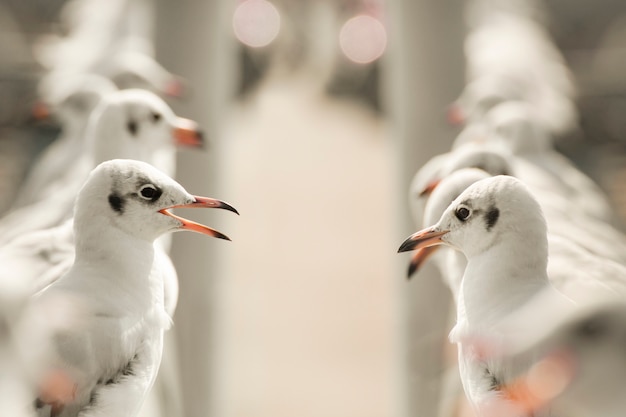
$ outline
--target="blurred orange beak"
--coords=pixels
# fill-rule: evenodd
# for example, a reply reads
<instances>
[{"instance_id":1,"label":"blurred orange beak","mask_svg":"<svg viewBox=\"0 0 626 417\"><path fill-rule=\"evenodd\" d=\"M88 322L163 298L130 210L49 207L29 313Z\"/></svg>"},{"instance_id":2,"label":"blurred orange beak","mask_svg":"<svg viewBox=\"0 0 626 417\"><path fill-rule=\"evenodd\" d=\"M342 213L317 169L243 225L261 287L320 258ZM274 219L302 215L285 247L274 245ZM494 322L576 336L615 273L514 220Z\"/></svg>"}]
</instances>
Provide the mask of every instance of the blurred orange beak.
<instances>
[{"instance_id":1,"label":"blurred orange beak","mask_svg":"<svg viewBox=\"0 0 626 417\"><path fill-rule=\"evenodd\" d=\"M50 119L51 113L49 106L43 102L38 100L33 105L31 111L32 117L36 120L40 121Z\"/></svg>"},{"instance_id":2,"label":"blurred orange beak","mask_svg":"<svg viewBox=\"0 0 626 417\"><path fill-rule=\"evenodd\" d=\"M424 189L420 192L419 196L421 197L426 195L430 195L433 191L439 184L442 181L439 179L435 179L428 183Z\"/></svg>"},{"instance_id":3,"label":"blurred orange beak","mask_svg":"<svg viewBox=\"0 0 626 417\"><path fill-rule=\"evenodd\" d=\"M447 122L451 125L455 126L459 126L465 123L465 119L466 119L465 115L463 111L459 105L454 103L449 106L447 110L446 115Z\"/></svg>"},{"instance_id":4,"label":"blurred orange beak","mask_svg":"<svg viewBox=\"0 0 626 417\"><path fill-rule=\"evenodd\" d=\"M204 146L204 137L196 122L192 120L179 117L176 122L172 133L177 145L190 147L201 148Z\"/></svg>"},{"instance_id":5,"label":"blurred orange beak","mask_svg":"<svg viewBox=\"0 0 626 417\"><path fill-rule=\"evenodd\" d=\"M184 87L182 81L176 78L171 78L166 84L163 90L166 95L171 97L180 98L184 95Z\"/></svg>"},{"instance_id":6,"label":"blurred orange beak","mask_svg":"<svg viewBox=\"0 0 626 417\"><path fill-rule=\"evenodd\" d=\"M410 261L407 276L409 280L415 272L416 273L424 262L440 248L437 246L430 246L421 248L415 251Z\"/></svg>"},{"instance_id":7,"label":"blurred orange beak","mask_svg":"<svg viewBox=\"0 0 626 417\"><path fill-rule=\"evenodd\" d=\"M180 208L215 208L224 209L239 214L235 208L229 204L223 201L211 198L198 196L194 196L195 201L191 203L171 206L159 211L160 213L178 220L181 224L178 230L187 230L226 240L231 240L229 237L218 231L209 227L175 215L168 211L169 209Z\"/></svg>"}]
</instances>

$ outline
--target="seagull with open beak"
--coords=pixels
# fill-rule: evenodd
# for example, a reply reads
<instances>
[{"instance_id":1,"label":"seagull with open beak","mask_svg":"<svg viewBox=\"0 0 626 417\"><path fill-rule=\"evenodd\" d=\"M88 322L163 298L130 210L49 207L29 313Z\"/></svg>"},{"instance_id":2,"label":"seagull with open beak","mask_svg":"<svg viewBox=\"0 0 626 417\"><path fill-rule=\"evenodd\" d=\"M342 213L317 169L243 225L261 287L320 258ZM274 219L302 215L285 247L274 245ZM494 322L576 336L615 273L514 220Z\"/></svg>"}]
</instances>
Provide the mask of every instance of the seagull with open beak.
<instances>
[{"instance_id":1,"label":"seagull with open beak","mask_svg":"<svg viewBox=\"0 0 626 417\"><path fill-rule=\"evenodd\" d=\"M198 208L218 208L238 213L231 205L216 199L191 195L179 184L149 164L131 160L112 160L100 164L90 174L76 201L74 224L76 251L75 260L69 271L33 298L34 307L45 308L47 299L63 296L79 307L81 314L74 327L52 335L46 365L39 372L41 389L35 402L40 416L49 415L60 417L113 415L135 417L155 379L161 359L164 329L169 328L171 322L164 305L163 277L154 241L165 233L187 230L222 239L230 240L226 235L209 227L175 215L170 210L181 207ZM62 389L48 390L50 380L57 380L60 374L63 380Z\"/></svg>"}]
</instances>

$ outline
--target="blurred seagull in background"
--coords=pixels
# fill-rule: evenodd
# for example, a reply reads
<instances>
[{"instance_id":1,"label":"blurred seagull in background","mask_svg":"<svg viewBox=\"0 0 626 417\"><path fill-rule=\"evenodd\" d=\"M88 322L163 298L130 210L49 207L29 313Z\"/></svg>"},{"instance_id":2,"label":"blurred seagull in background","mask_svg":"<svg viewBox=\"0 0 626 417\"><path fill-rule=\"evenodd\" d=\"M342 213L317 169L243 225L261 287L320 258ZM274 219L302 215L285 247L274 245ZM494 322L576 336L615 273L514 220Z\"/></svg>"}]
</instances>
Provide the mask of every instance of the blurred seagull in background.
<instances>
[{"instance_id":1,"label":"blurred seagull in background","mask_svg":"<svg viewBox=\"0 0 626 417\"><path fill-rule=\"evenodd\" d=\"M32 164L24 181L20 185L19 192L11 206L11 211L45 199L56 189L48 186L63 177L84 151L86 130L90 114L99 103L103 97L117 89L111 81L103 77L93 74L81 74L71 77L57 77L47 76L40 83L41 106L44 106L45 111L61 123L61 135L42 152Z\"/></svg>"},{"instance_id":2,"label":"blurred seagull in background","mask_svg":"<svg viewBox=\"0 0 626 417\"><path fill-rule=\"evenodd\" d=\"M177 117L166 103L156 95L145 90L135 89L117 91L106 96L91 114L87 129L85 150L73 164L67 167L63 177L52 183L47 185L48 198L12 212L0 219L0 246L27 232L39 230L59 225L70 217L76 194L90 170L100 162L120 157L146 161L172 176L175 169L175 145L198 147L203 145L203 137L196 123L188 119Z\"/></svg>"}]
</instances>

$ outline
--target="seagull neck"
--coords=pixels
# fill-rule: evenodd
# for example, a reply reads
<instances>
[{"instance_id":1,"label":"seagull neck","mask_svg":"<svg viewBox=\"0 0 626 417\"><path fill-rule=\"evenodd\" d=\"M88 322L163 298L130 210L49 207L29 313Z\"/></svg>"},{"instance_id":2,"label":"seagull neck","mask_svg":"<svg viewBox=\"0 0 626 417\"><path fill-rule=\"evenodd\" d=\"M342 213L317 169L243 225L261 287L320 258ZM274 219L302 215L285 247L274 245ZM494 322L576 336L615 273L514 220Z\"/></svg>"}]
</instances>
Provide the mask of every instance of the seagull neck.
<instances>
[{"instance_id":1,"label":"seagull neck","mask_svg":"<svg viewBox=\"0 0 626 417\"><path fill-rule=\"evenodd\" d=\"M76 252L76 264L90 265L94 268L102 268L108 277L117 276L141 276L146 274L142 271L150 270L154 260L154 247L152 242L129 235L115 227L95 227L85 228L79 232L75 230Z\"/></svg>"},{"instance_id":2,"label":"seagull neck","mask_svg":"<svg viewBox=\"0 0 626 417\"><path fill-rule=\"evenodd\" d=\"M524 244L519 244L520 240L512 240L508 242L500 242L484 252L470 258L462 281L459 297L459 313L469 326L485 326L526 302L533 296L550 285L546 271L547 265L547 242L538 241L531 245L521 240Z\"/></svg>"}]
</instances>

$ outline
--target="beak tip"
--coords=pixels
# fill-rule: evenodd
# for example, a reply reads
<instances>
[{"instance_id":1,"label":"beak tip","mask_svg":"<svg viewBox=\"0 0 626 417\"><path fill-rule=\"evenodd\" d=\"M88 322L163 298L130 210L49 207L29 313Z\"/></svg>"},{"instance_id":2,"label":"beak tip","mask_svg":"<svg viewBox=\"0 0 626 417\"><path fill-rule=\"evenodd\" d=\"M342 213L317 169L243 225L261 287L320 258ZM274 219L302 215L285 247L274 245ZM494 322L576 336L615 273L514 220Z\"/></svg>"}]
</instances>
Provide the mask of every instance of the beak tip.
<instances>
[{"instance_id":1,"label":"beak tip","mask_svg":"<svg viewBox=\"0 0 626 417\"><path fill-rule=\"evenodd\" d=\"M231 205L227 203L223 203L223 204L222 208L232 212L239 216L240 214L236 208L235 208Z\"/></svg>"},{"instance_id":2,"label":"beak tip","mask_svg":"<svg viewBox=\"0 0 626 417\"><path fill-rule=\"evenodd\" d=\"M232 241L228 236L221 233L218 234L217 233L215 237L220 239L228 241Z\"/></svg>"},{"instance_id":3,"label":"beak tip","mask_svg":"<svg viewBox=\"0 0 626 417\"><path fill-rule=\"evenodd\" d=\"M412 250L412 247L411 242L407 240L401 244L397 251L397 253L401 253L406 252Z\"/></svg>"}]
</instances>

